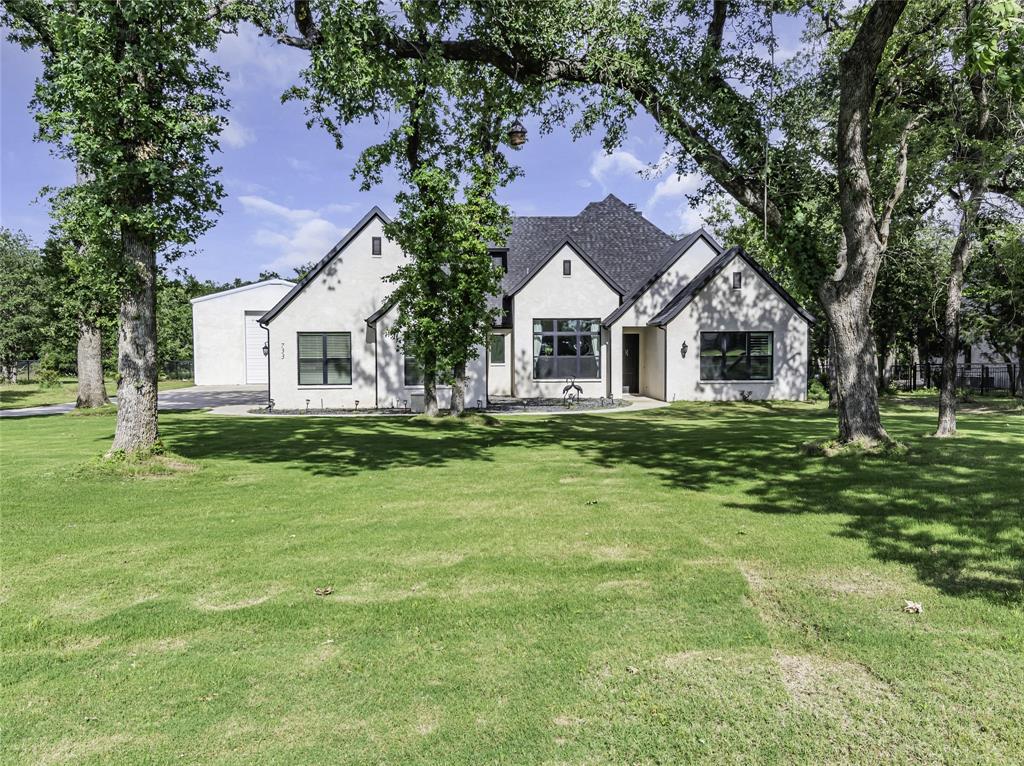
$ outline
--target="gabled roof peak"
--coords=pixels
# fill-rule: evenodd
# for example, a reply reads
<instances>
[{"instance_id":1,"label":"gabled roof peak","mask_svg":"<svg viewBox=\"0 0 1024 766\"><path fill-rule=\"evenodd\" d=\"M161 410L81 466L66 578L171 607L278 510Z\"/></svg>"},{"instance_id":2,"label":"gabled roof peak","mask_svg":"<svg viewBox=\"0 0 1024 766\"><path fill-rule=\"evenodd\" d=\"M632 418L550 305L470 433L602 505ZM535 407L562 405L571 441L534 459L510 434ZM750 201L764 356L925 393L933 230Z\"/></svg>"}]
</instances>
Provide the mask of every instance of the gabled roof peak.
<instances>
[{"instance_id":1,"label":"gabled roof peak","mask_svg":"<svg viewBox=\"0 0 1024 766\"><path fill-rule=\"evenodd\" d=\"M612 193L608 193L604 199L588 203L585 207L578 215L581 217L585 216L589 213L601 212L605 213L613 211L617 209L630 212L639 216L642 215L637 209L635 204L625 202Z\"/></svg>"}]
</instances>

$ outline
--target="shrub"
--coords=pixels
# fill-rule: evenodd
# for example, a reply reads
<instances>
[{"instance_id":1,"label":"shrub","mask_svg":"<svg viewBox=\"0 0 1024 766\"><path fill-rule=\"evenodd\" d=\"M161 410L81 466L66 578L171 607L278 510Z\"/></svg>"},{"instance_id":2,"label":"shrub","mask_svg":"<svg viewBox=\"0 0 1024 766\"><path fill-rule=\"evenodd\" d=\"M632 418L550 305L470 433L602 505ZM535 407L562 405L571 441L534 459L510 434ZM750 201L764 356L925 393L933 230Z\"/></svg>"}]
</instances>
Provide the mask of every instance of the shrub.
<instances>
[{"instance_id":1,"label":"shrub","mask_svg":"<svg viewBox=\"0 0 1024 766\"><path fill-rule=\"evenodd\" d=\"M47 389L54 388L60 385L60 375L58 371L50 367L44 367L37 372L37 380L38 384L41 389Z\"/></svg>"},{"instance_id":2,"label":"shrub","mask_svg":"<svg viewBox=\"0 0 1024 766\"><path fill-rule=\"evenodd\" d=\"M829 398L829 394L827 388L820 379L813 379L810 383L808 387L807 397L809 401L827 401Z\"/></svg>"}]
</instances>

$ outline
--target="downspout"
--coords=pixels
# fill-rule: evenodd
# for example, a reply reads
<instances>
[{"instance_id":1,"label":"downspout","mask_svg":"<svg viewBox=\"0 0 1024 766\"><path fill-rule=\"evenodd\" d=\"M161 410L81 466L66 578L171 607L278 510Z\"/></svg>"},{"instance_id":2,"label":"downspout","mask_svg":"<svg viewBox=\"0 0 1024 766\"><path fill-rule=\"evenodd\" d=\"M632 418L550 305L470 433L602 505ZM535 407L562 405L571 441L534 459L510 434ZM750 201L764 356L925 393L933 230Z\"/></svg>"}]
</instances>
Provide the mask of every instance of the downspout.
<instances>
[{"instance_id":1,"label":"downspout","mask_svg":"<svg viewBox=\"0 0 1024 766\"><path fill-rule=\"evenodd\" d=\"M267 335L266 345L267 349L266 361L267 367L267 405L268 411L270 411L272 399L271 396L271 371L270 358L271 352L269 331L269 327L261 319L256 323L266 331Z\"/></svg>"},{"instance_id":2,"label":"downspout","mask_svg":"<svg viewBox=\"0 0 1024 766\"><path fill-rule=\"evenodd\" d=\"M660 326L663 336L663 401L668 401L668 388L667 384L668 378L668 361L667 328L665 325Z\"/></svg>"},{"instance_id":3,"label":"downspout","mask_svg":"<svg viewBox=\"0 0 1024 766\"><path fill-rule=\"evenodd\" d=\"M375 323L372 328L373 332L374 352L374 380L375 402L375 409L379 409L378 373L378 333Z\"/></svg>"}]
</instances>

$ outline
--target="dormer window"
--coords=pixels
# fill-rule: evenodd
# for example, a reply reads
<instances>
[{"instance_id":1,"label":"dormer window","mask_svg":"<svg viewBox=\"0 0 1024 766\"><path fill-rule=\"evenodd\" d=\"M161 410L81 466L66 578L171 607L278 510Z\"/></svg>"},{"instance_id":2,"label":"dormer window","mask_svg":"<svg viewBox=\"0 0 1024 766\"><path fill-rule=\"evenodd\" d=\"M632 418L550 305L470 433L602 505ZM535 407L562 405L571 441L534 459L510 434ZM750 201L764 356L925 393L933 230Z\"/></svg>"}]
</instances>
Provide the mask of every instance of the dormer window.
<instances>
[{"instance_id":1,"label":"dormer window","mask_svg":"<svg viewBox=\"0 0 1024 766\"><path fill-rule=\"evenodd\" d=\"M732 290L740 290L742 287L742 273L738 271L732 273Z\"/></svg>"},{"instance_id":2,"label":"dormer window","mask_svg":"<svg viewBox=\"0 0 1024 766\"><path fill-rule=\"evenodd\" d=\"M571 274L572 263L571 260L563 260L562 269L563 267L563 276L570 276Z\"/></svg>"},{"instance_id":3,"label":"dormer window","mask_svg":"<svg viewBox=\"0 0 1024 766\"><path fill-rule=\"evenodd\" d=\"M371 251L372 255L378 257L382 255L382 237L372 237L371 242Z\"/></svg>"},{"instance_id":4,"label":"dormer window","mask_svg":"<svg viewBox=\"0 0 1024 766\"><path fill-rule=\"evenodd\" d=\"M495 268L500 270L504 273L507 273L507 265L506 254L503 252L491 252L492 264Z\"/></svg>"}]
</instances>

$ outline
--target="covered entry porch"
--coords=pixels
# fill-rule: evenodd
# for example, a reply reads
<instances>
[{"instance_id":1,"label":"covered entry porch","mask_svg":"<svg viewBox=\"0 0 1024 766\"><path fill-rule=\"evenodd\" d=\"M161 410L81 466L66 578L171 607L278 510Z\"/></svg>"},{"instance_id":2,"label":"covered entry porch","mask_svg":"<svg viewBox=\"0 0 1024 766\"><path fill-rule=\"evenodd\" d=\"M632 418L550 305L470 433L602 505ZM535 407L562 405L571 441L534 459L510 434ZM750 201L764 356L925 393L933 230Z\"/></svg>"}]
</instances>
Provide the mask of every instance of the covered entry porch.
<instances>
[{"instance_id":1,"label":"covered entry porch","mask_svg":"<svg viewBox=\"0 0 1024 766\"><path fill-rule=\"evenodd\" d=\"M660 400L666 400L666 334L662 327L633 327L627 326L622 328L621 340L619 352L614 355L613 363L619 365L621 378L621 391L613 391L614 395L629 394L642 396ZM613 375L613 380L619 377Z\"/></svg>"}]
</instances>

